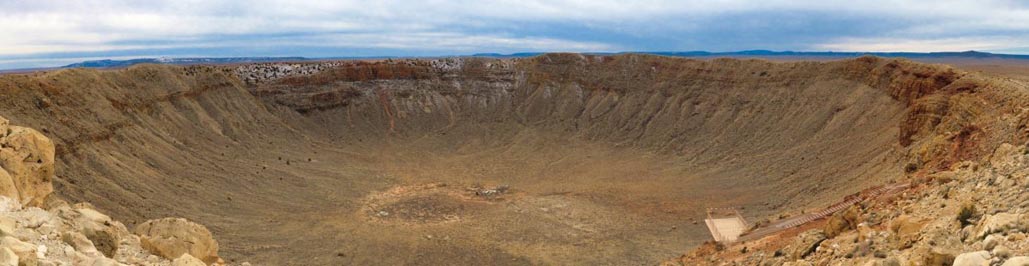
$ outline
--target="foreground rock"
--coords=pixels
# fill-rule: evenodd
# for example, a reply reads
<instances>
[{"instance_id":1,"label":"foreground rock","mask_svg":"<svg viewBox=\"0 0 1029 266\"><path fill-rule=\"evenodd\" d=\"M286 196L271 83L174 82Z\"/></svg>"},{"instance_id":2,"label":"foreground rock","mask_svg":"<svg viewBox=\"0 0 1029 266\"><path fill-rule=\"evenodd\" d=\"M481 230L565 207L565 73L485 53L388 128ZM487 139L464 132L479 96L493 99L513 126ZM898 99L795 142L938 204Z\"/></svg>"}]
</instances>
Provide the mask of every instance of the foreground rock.
<instances>
[{"instance_id":1,"label":"foreground rock","mask_svg":"<svg viewBox=\"0 0 1029 266\"><path fill-rule=\"evenodd\" d=\"M726 265L987 265L1029 265L1029 197L1029 157L1024 146L1004 144L1000 146L989 160L981 164L968 161L956 164L949 169L920 177L912 177L914 186L893 196L862 202L823 223L834 234L824 234L819 230L786 232L749 243L737 243L717 250L702 247L668 263L683 265L711 264ZM819 225L815 222L807 227Z\"/></svg>"},{"instance_id":2,"label":"foreground rock","mask_svg":"<svg viewBox=\"0 0 1029 266\"><path fill-rule=\"evenodd\" d=\"M111 220L104 215L94 216L97 212L86 205L75 205L64 204L47 210L36 207L7 206L5 210L0 211L0 219L8 219L14 222L15 226L0 238L0 259L11 259L3 249L10 250L14 255L19 265L95 265L99 263L109 263L104 265L134 264L139 265L162 265L170 262L165 259L154 255L142 249L138 236L130 234L122 223ZM12 201L8 198L0 197L0 201Z\"/></svg>"},{"instance_id":3,"label":"foreground rock","mask_svg":"<svg viewBox=\"0 0 1029 266\"><path fill-rule=\"evenodd\" d=\"M203 226L181 218L165 218L163 219L151 220L137 226L134 231L141 237L144 248L165 258L178 258L186 254L200 259L206 263L214 263L219 261L218 253L218 244L213 238L211 233Z\"/></svg>"},{"instance_id":4,"label":"foreground rock","mask_svg":"<svg viewBox=\"0 0 1029 266\"><path fill-rule=\"evenodd\" d=\"M42 206L48 195L53 191L52 184L54 173L54 163L55 149L53 143L47 138L35 130L28 128L10 125L7 119L0 117L0 195L15 200L23 205L37 207Z\"/></svg>"},{"instance_id":5,"label":"foreground rock","mask_svg":"<svg viewBox=\"0 0 1029 266\"><path fill-rule=\"evenodd\" d=\"M8 125L8 120L0 117L0 265L198 265L221 264L217 254L217 244L207 229L200 225L176 218L169 218L149 221L136 230L147 233L145 238L130 233L125 225L96 210L89 204L70 204L51 196L54 171L54 145L47 137L32 129ZM176 253L180 249L201 257L202 261L180 252Z\"/></svg>"}]
</instances>

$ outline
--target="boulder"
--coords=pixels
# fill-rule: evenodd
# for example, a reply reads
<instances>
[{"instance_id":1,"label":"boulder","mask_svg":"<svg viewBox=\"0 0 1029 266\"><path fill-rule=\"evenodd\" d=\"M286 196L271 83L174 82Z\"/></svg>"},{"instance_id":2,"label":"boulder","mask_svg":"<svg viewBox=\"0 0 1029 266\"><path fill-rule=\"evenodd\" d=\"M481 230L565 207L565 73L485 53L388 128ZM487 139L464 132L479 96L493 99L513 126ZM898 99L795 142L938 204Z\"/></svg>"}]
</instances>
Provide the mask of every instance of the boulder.
<instances>
[{"instance_id":1,"label":"boulder","mask_svg":"<svg viewBox=\"0 0 1029 266\"><path fill-rule=\"evenodd\" d=\"M983 248L987 250L991 250L995 247L996 247L1001 237L995 234L991 234L991 235L986 236L984 240L982 241L983 245Z\"/></svg>"},{"instance_id":2,"label":"boulder","mask_svg":"<svg viewBox=\"0 0 1029 266\"><path fill-rule=\"evenodd\" d=\"M975 251L977 252L971 252L961 254L954 258L953 266L990 266L991 254L987 251Z\"/></svg>"},{"instance_id":3,"label":"boulder","mask_svg":"<svg viewBox=\"0 0 1029 266\"><path fill-rule=\"evenodd\" d=\"M814 263L804 260L795 260L797 261L786 262L782 265L785 266L812 266L815 264Z\"/></svg>"},{"instance_id":4,"label":"boulder","mask_svg":"<svg viewBox=\"0 0 1029 266\"><path fill-rule=\"evenodd\" d=\"M61 211L59 215L66 219L71 221L72 227L77 231L83 234L94 246L99 252L108 257L113 257L117 251L122 238L130 234L123 224L122 224L101 213L82 205L77 205L74 210L66 209Z\"/></svg>"},{"instance_id":5,"label":"boulder","mask_svg":"<svg viewBox=\"0 0 1029 266\"><path fill-rule=\"evenodd\" d=\"M0 247L8 249L14 253L19 259L19 263L23 263L27 261L35 261L37 254L37 246L22 241L16 238L8 236L0 237Z\"/></svg>"},{"instance_id":6,"label":"boulder","mask_svg":"<svg viewBox=\"0 0 1029 266\"><path fill-rule=\"evenodd\" d=\"M882 260L877 263L877 265L884 266L900 266L902 265L900 261L900 260L895 257L889 257L887 258Z\"/></svg>"},{"instance_id":7,"label":"boulder","mask_svg":"<svg viewBox=\"0 0 1029 266\"><path fill-rule=\"evenodd\" d=\"M901 215L892 221L889 226L890 231L897 237L899 244L903 247L909 247L920 238L920 232L928 221L926 219L918 218L907 215Z\"/></svg>"},{"instance_id":8,"label":"boulder","mask_svg":"<svg viewBox=\"0 0 1029 266\"><path fill-rule=\"evenodd\" d=\"M4 216L0 216L0 236L7 236L13 234L15 230L16 226L16 221L11 217Z\"/></svg>"},{"instance_id":9,"label":"boulder","mask_svg":"<svg viewBox=\"0 0 1029 266\"><path fill-rule=\"evenodd\" d=\"M77 251L85 254L90 255L96 256L101 254L96 248L92 242L84 235L78 232L70 231L72 232L66 232L62 234L62 241L73 247Z\"/></svg>"},{"instance_id":10,"label":"boulder","mask_svg":"<svg viewBox=\"0 0 1029 266\"><path fill-rule=\"evenodd\" d=\"M5 196L0 196L0 213L13 212L14 212L18 211L22 209L21 204L17 202L18 201L13 199Z\"/></svg>"},{"instance_id":11,"label":"boulder","mask_svg":"<svg viewBox=\"0 0 1029 266\"><path fill-rule=\"evenodd\" d=\"M206 266L206 264L202 261L186 253L172 261L171 266Z\"/></svg>"},{"instance_id":12,"label":"boulder","mask_svg":"<svg viewBox=\"0 0 1029 266\"><path fill-rule=\"evenodd\" d=\"M992 249L992 254L996 257L1002 258L1006 258L1010 257L1012 252L1011 249L1003 245L999 245Z\"/></svg>"},{"instance_id":13,"label":"boulder","mask_svg":"<svg viewBox=\"0 0 1029 266\"><path fill-rule=\"evenodd\" d=\"M170 259L175 259L184 254L188 254L203 261L208 264L218 261L218 244L208 229L203 226L181 218L164 218L147 221L135 227L135 232L140 238L143 248L157 255Z\"/></svg>"},{"instance_id":14,"label":"boulder","mask_svg":"<svg viewBox=\"0 0 1029 266\"><path fill-rule=\"evenodd\" d=\"M42 207L48 196L53 190L52 182L54 174L54 162L55 150L53 142L38 131L28 128L7 125L4 119L0 124L4 124L0 129L6 128L0 135L0 187L0 196L4 196L15 200L24 206Z\"/></svg>"},{"instance_id":15,"label":"boulder","mask_svg":"<svg viewBox=\"0 0 1029 266\"><path fill-rule=\"evenodd\" d=\"M93 266L119 266L124 265L113 259L105 257L98 257L90 264Z\"/></svg>"},{"instance_id":16,"label":"boulder","mask_svg":"<svg viewBox=\"0 0 1029 266\"><path fill-rule=\"evenodd\" d=\"M1002 266L1029 266L1029 257L1024 256L1021 256L1017 257L1013 257L1009 259L1002 264Z\"/></svg>"},{"instance_id":17,"label":"boulder","mask_svg":"<svg viewBox=\"0 0 1029 266\"><path fill-rule=\"evenodd\" d=\"M951 265L955 259L955 254L958 253L951 250L939 247L930 247L918 245L911 250L911 256L905 265L914 265L937 266L947 266Z\"/></svg>"},{"instance_id":18,"label":"boulder","mask_svg":"<svg viewBox=\"0 0 1029 266\"><path fill-rule=\"evenodd\" d=\"M822 230L813 229L798 235L788 249L787 254L793 259L802 259L815 250L821 242L828 238Z\"/></svg>"},{"instance_id":19,"label":"boulder","mask_svg":"<svg viewBox=\"0 0 1029 266\"><path fill-rule=\"evenodd\" d=\"M859 223L858 220L860 213L858 206L852 206L845 210L846 211L839 212L831 216L826 223L824 230L826 237L833 238L842 233L849 230L855 229Z\"/></svg>"},{"instance_id":20,"label":"boulder","mask_svg":"<svg viewBox=\"0 0 1029 266\"><path fill-rule=\"evenodd\" d=\"M990 234L1001 232L1006 232L1010 230L1017 230L1021 232L1025 232L1027 227L1029 227L1029 222L1026 221L1027 217L1023 217L1023 215L1011 213L997 213L997 214L986 216L980 224L976 235L977 239L981 239Z\"/></svg>"},{"instance_id":21,"label":"boulder","mask_svg":"<svg viewBox=\"0 0 1029 266\"><path fill-rule=\"evenodd\" d=\"M18 266L19 258L12 250L6 247L2 247L0 250L0 266Z\"/></svg>"},{"instance_id":22,"label":"boulder","mask_svg":"<svg viewBox=\"0 0 1029 266\"><path fill-rule=\"evenodd\" d=\"M14 179L4 168L0 167L0 197L3 197L13 199L17 199L19 194L16 186L14 183ZM12 201L17 202L17 200Z\"/></svg>"}]
</instances>

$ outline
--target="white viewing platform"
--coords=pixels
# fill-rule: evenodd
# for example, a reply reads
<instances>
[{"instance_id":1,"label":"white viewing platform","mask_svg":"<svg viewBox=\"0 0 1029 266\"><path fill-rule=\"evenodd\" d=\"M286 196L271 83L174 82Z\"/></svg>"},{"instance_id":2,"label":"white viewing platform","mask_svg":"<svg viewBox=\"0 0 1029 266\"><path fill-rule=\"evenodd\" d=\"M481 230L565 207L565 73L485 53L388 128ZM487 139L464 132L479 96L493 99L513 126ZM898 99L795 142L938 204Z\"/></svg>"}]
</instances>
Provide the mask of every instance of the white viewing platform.
<instances>
[{"instance_id":1,"label":"white viewing platform","mask_svg":"<svg viewBox=\"0 0 1029 266\"><path fill-rule=\"evenodd\" d=\"M748 225L740 213L734 208L709 208L707 211L707 216L705 222L714 240L721 243L728 243L736 241L741 234L748 228Z\"/></svg>"}]
</instances>

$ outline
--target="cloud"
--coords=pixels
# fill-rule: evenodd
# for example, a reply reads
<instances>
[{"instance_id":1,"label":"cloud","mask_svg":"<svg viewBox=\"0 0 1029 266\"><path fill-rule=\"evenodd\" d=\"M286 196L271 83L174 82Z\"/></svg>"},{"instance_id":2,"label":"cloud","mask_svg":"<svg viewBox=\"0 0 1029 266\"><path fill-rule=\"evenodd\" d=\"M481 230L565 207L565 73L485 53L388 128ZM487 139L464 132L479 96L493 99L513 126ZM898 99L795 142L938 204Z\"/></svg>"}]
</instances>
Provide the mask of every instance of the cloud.
<instances>
[{"instance_id":1,"label":"cloud","mask_svg":"<svg viewBox=\"0 0 1029 266\"><path fill-rule=\"evenodd\" d=\"M1000 50L1014 47L1018 47L1019 43L1025 43L1014 39L1000 37L988 38L969 37L965 38L925 39L887 38L845 38L817 45L817 49L836 51L857 51L880 52L935 52L939 51L996 50Z\"/></svg>"},{"instance_id":2,"label":"cloud","mask_svg":"<svg viewBox=\"0 0 1029 266\"><path fill-rule=\"evenodd\" d=\"M504 0L486 1L464 0L379 1L221 0L141 1L121 0L9 0L0 2L0 61L0 67L33 66L28 60L103 56L105 52L113 56L146 55L176 55L223 56L237 51L256 56L270 55L345 56L381 51L393 55L441 55L472 52L663 50L702 50L721 51L751 49L804 50L818 49L872 51L900 49L915 51L968 50L1011 51L1025 48L1021 43L1029 43L1029 6L1019 1L983 0L902 1L898 0L842 1L731 0L705 1L647 0L633 1L603 0Z\"/></svg>"}]
</instances>

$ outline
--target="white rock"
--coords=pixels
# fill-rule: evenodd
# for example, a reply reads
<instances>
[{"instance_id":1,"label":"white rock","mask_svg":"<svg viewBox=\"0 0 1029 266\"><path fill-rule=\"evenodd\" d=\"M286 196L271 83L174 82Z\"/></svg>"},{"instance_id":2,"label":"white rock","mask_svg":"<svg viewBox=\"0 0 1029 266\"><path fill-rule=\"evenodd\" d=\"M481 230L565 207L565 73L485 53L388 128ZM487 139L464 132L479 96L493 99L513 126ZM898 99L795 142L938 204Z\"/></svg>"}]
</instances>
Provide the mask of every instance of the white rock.
<instances>
[{"instance_id":1,"label":"white rock","mask_svg":"<svg viewBox=\"0 0 1029 266\"><path fill-rule=\"evenodd\" d=\"M1000 213L988 216L982 221L977 234L976 235L979 239L993 233L1002 232L1013 230L1016 230L1020 232L1025 230L1026 222L1020 214L1008 213Z\"/></svg>"},{"instance_id":2,"label":"white rock","mask_svg":"<svg viewBox=\"0 0 1029 266\"><path fill-rule=\"evenodd\" d=\"M69 245L77 251L94 256L101 253L95 248L93 243L84 235L78 232L72 231L70 232L66 232L62 234L62 238L63 242Z\"/></svg>"},{"instance_id":3,"label":"white rock","mask_svg":"<svg viewBox=\"0 0 1029 266\"><path fill-rule=\"evenodd\" d=\"M15 253L19 257L35 257L36 253L36 246L22 241L13 237L6 236L1 238L0 239L0 246L8 248Z\"/></svg>"},{"instance_id":4,"label":"white rock","mask_svg":"<svg viewBox=\"0 0 1029 266\"><path fill-rule=\"evenodd\" d=\"M996 234L992 234L987 236L986 237L983 241L983 248L987 250L992 250L998 243L1000 237Z\"/></svg>"},{"instance_id":5,"label":"white rock","mask_svg":"<svg viewBox=\"0 0 1029 266\"><path fill-rule=\"evenodd\" d=\"M0 236L4 236L11 235L14 231L16 227L16 223L15 220L10 217L4 216L0 216Z\"/></svg>"},{"instance_id":6,"label":"white rock","mask_svg":"<svg viewBox=\"0 0 1029 266\"><path fill-rule=\"evenodd\" d=\"M18 266L19 258L13 251L6 247L2 247L0 250L0 266Z\"/></svg>"},{"instance_id":7,"label":"white rock","mask_svg":"<svg viewBox=\"0 0 1029 266\"><path fill-rule=\"evenodd\" d=\"M205 227L182 218L166 218L149 220L135 227L135 232L140 238L142 247L147 250L157 255L170 259L179 258L182 254L187 253L207 263L212 263L218 260L218 244L208 229Z\"/></svg>"},{"instance_id":8,"label":"white rock","mask_svg":"<svg viewBox=\"0 0 1029 266\"><path fill-rule=\"evenodd\" d=\"M976 266L989 265L991 258L991 254L987 251L979 251L975 252L964 253L959 255L954 259L953 266Z\"/></svg>"},{"instance_id":9,"label":"white rock","mask_svg":"<svg viewBox=\"0 0 1029 266\"><path fill-rule=\"evenodd\" d=\"M99 257L95 259L91 265L94 266L116 266L123 265L112 259L104 257Z\"/></svg>"},{"instance_id":10,"label":"white rock","mask_svg":"<svg viewBox=\"0 0 1029 266\"><path fill-rule=\"evenodd\" d=\"M1020 256L1018 257L1014 257L1007 260L1002 266L1029 266L1029 257L1025 256Z\"/></svg>"},{"instance_id":11,"label":"white rock","mask_svg":"<svg viewBox=\"0 0 1029 266\"><path fill-rule=\"evenodd\" d=\"M52 218L49 212L35 207L30 207L21 211L25 218L21 222L22 226L35 229L41 226L51 220Z\"/></svg>"},{"instance_id":12,"label":"white rock","mask_svg":"<svg viewBox=\"0 0 1029 266\"><path fill-rule=\"evenodd\" d=\"M1011 253L1011 249L1003 245L998 245L993 249L992 254L997 257L1004 258L1010 257Z\"/></svg>"},{"instance_id":13,"label":"white rock","mask_svg":"<svg viewBox=\"0 0 1029 266\"><path fill-rule=\"evenodd\" d=\"M172 261L171 266L205 266L204 262L192 256L187 253L186 253Z\"/></svg>"},{"instance_id":14,"label":"white rock","mask_svg":"<svg viewBox=\"0 0 1029 266\"><path fill-rule=\"evenodd\" d=\"M21 205L15 200L7 197L1 196L0 197L0 213L6 213L21 210Z\"/></svg>"},{"instance_id":15,"label":"white rock","mask_svg":"<svg viewBox=\"0 0 1029 266\"><path fill-rule=\"evenodd\" d=\"M36 257L39 259L45 258L48 251L48 247L44 245L41 244L37 246L36 251Z\"/></svg>"}]
</instances>

